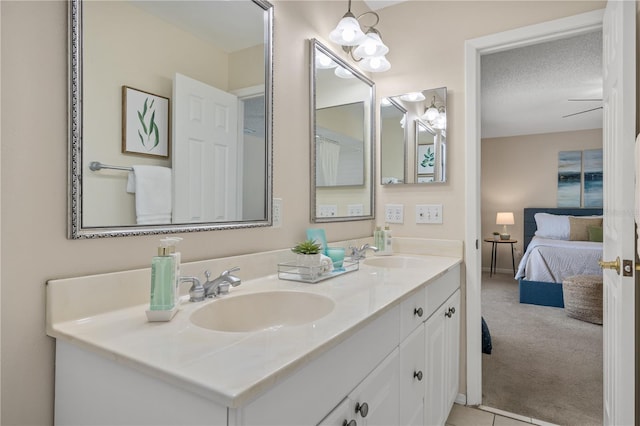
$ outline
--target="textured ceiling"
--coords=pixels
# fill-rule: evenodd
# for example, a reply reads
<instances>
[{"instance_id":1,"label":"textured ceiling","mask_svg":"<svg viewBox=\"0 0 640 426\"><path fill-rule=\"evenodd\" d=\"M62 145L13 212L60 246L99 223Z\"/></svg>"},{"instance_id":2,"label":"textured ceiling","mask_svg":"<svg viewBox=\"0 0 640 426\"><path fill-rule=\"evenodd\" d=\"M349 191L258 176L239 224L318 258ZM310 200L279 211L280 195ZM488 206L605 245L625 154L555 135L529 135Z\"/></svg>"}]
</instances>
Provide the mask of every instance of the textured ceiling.
<instances>
[{"instance_id":1,"label":"textured ceiling","mask_svg":"<svg viewBox=\"0 0 640 426\"><path fill-rule=\"evenodd\" d=\"M602 109L565 118L563 116L602 106L602 101L569 101L569 99L602 99L602 38L600 31L482 56L481 61L481 122L483 138L545 133L602 128Z\"/></svg>"}]
</instances>

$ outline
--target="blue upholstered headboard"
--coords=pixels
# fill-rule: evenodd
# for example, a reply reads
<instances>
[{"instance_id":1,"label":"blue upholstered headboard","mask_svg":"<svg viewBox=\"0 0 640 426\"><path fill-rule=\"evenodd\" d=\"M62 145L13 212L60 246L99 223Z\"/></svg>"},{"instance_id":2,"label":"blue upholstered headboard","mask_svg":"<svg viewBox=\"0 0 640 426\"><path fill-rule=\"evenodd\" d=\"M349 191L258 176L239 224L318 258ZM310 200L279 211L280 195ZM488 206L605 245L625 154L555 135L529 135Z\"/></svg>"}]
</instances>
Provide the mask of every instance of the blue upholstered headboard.
<instances>
[{"instance_id":1,"label":"blue upholstered headboard","mask_svg":"<svg viewBox=\"0 0 640 426\"><path fill-rule=\"evenodd\" d=\"M541 212L559 215L584 216L597 215L603 215L602 208L524 208L524 249L525 251L533 237L537 228L534 216L537 213Z\"/></svg>"}]
</instances>

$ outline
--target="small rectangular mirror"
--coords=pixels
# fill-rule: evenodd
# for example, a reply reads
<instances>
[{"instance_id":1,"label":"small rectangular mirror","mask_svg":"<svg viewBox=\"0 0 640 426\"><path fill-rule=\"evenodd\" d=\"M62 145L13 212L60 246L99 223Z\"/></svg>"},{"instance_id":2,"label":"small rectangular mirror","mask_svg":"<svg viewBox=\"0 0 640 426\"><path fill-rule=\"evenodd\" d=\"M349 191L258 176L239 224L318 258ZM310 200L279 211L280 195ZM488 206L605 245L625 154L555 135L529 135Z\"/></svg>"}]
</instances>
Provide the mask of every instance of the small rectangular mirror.
<instances>
[{"instance_id":1,"label":"small rectangular mirror","mask_svg":"<svg viewBox=\"0 0 640 426\"><path fill-rule=\"evenodd\" d=\"M380 105L381 127L381 185L408 183L446 183L446 134L447 88L439 88L407 93L382 99ZM400 142L403 134L405 143Z\"/></svg>"}]
</instances>

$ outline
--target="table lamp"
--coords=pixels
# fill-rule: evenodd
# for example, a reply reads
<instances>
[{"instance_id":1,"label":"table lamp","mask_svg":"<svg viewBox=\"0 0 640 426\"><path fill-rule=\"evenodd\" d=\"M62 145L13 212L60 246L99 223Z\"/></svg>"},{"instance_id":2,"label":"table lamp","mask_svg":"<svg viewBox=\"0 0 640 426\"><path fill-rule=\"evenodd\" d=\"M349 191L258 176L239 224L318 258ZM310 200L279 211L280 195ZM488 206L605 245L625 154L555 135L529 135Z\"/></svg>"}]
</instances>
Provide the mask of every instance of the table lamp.
<instances>
[{"instance_id":1,"label":"table lamp","mask_svg":"<svg viewBox=\"0 0 640 426\"><path fill-rule=\"evenodd\" d=\"M514 225L514 217L513 212L497 212L496 223L498 225L503 225L503 231L500 235L501 240L506 240L510 239L510 234L507 233L507 225Z\"/></svg>"}]
</instances>

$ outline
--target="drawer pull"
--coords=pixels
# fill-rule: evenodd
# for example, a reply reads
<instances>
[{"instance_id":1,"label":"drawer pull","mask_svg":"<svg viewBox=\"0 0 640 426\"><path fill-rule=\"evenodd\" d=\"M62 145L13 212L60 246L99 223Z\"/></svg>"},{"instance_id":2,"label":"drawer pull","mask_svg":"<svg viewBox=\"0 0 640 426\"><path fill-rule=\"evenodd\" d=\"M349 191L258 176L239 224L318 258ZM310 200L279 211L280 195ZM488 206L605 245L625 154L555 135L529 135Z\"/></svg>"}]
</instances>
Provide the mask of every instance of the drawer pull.
<instances>
[{"instance_id":1,"label":"drawer pull","mask_svg":"<svg viewBox=\"0 0 640 426\"><path fill-rule=\"evenodd\" d=\"M355 408L355 412L360 414L363 418L367 416L368 412L368 405L366 402L361 404L359 403L357 403Z\"/></svg>"},{"instance_id":2,"label":"drawer pull","mask_svg":"<svg viewBox=\"0 0 640 426\"><path fill-rule=\"evenodd\" d=\"M416 371L418 372L414 372L413 376L415 379L416 377L418 381L422 381L423 375L422 371Z\"/></svg>"},{"instance_id":3,"label":"drawer pull","mask_svg":"<svg viewBox=\"0 0 640 426\"><path fill-rule=\"evenodd\" d=\"M342 425L343 426L357 426L357 424L355 420L353 420L349 421L349 422L345 419Z\"/></svg>"},{"instance_id":4,"label":"drawer pull","mask_svg":"<svg viewBox=\"0 0 640 426\"><path fill-rule=\"evenodd\" d=\"M420 308L422 307L414 309L414 315L417 315L418 317L422 317L424 312L423 309L424 308Z\"/></svg>"}]
</instances>

